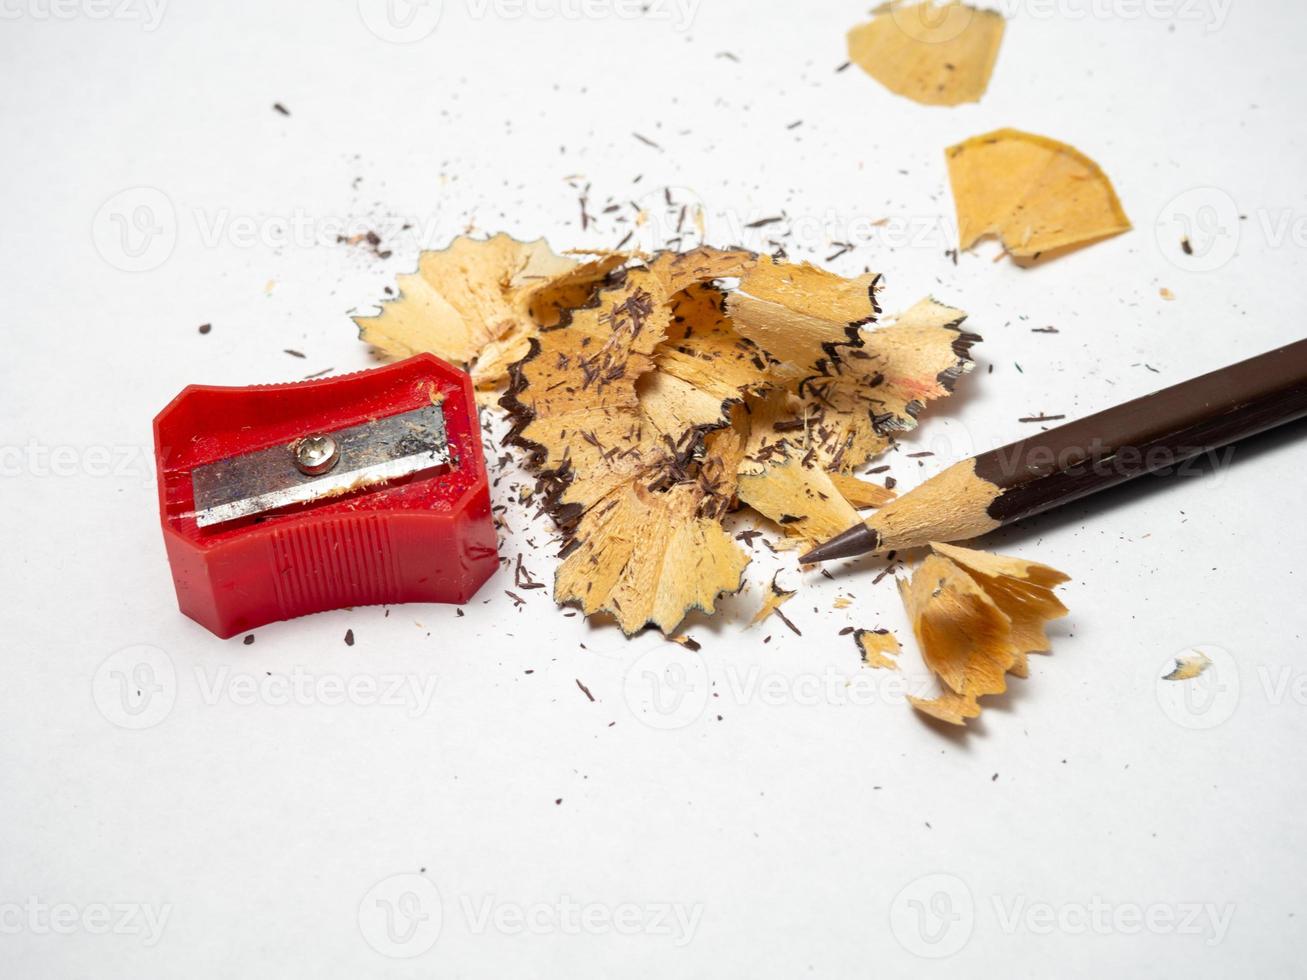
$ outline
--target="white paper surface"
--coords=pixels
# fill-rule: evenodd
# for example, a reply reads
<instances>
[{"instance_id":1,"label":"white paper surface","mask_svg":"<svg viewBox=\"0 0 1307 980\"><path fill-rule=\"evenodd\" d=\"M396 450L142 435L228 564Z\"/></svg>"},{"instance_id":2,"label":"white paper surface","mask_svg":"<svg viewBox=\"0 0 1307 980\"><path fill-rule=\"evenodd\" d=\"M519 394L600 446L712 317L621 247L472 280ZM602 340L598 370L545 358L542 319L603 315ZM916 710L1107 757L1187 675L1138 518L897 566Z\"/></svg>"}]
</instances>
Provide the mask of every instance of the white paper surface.
<instances>
[{"instance_id":1,"label":"white paper surface","mask_svg":"<svg viewBox=\"0 0 1307 980\"><path fill-rule=\"evenodd\" d=\"M699 659L651 634L630 641L555 609L546 590L517 591L507 568L469 606L344 610L260 629L253 645L219 641L177 612L157 524L150 419L187 383L248 384L369 366L347 312L370 309L418 253L465 231L548 237L556 248L614 246L630 227L614 219L663 196L703 203L713 241L791 228L790 255L821 261L855 238L858 247L829 263L838 272L885 271L887 312L929 294L970 311L980 367L889 461L902 489L967 455L1029 433L1020 416L1087 413L1298 338L1307 229L1300 50L1307 11L1293 3L1015 2L990 91L979 105L930 109L892 96L855 68L835 73L862 5L657 0L638 18L621 2L450 0L425 6L280 2L60 4L18 0L0 6L4 335L0 382L4 682L0 687L0 970L7 977L302 977L1288 976L1304 942L1300 748L1306 735L1301 425L1254 442L1189 478L1149 480L994 536L991 545L1071 572L1054 649L964 736L922 723L893 674L863 670L844 627L890 627L912 648L894 585L872 561L825 579L781 562L799 638L775 620L745 631L775 563L759 559L749 591L713 621L692 620ZM943 147L1002 125L1068 140L1111 174L1135 231L1033 272L994 259L992 244L955 264ZM504 554L550 580L548 524L512 509ZM1175 657L1199 646L1217 662L1196 690L1159 682ZM375 228L392 257L334 241ZM582 232L578 195L586 187L594 221ZM509 473L495 491L506 502L522 478Z\"/></svg>"}]
</instances>

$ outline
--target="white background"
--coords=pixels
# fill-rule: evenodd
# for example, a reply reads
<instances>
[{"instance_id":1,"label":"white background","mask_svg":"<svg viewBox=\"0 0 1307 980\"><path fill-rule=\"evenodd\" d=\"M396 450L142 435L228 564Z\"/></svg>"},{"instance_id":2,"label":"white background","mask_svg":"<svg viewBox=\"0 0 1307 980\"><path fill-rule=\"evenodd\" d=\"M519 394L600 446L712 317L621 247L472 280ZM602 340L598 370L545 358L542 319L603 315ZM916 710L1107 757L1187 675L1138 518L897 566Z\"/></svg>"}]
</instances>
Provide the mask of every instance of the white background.
<instances>
[{"instance_id":1,"label":"white background","mask_svg":"<svg viewBox=\"0 0 1307 980\"><path fill-rule=\"evenodd\" d=\"M700 199L717 244L751 221L784 213L747 243L791 229L790 254L821 261L861 226L858 248L829 263L838 272L885 271L887 311L929 294L970 311L981 366L888 463L905 489L953 460L1029 433L1019 416L1085 413L1299 338L1306 212L1300 51L1307 10L1288 0L1007 2L1010 24L989 92L979 105L932 109L897 98L845 61L844 32L866 13L860 4L700 0L687 15L660 1L634 20L624 4L511 6L447 0L436 28L403 44L376 36L380 6L252 0L123 7L3 0L0 24L0 255L4 332L0 368L0 541L0 973L7 977L1026 976L1287 976L1303 948L1304 545L1302 425L1260 439L1191 477L1148 481L993 536L988 544L1070 572L1053 651L963 735L925 722L902 702L903 680L861 667L845 626L892 628L912 648L893 581L875 561L847 563L832 581L759 558L749 591L714 620L691 619L700 657L647 633L633 640L565 615L538 589L517 609L502 571L464 611L434 606L344 610L259 629L254 645L219 641L177 612L157 524L150 419L186 383L246 384L369 366L347 313L370 308L418 254L465 231L547 237L556 248L614 246L631 227L599 212L611 200ZM1018 270L988 244L955 264L943 148L1001 125L1042 132L1079 146L1110 173L1136 230L1040 269ZM548 580L552 553L546 521L512 508L502 553ZM775 620L744 630L774 566L802 592L785 608L802 638ZM1158 680L1176 656L1200 645L1217 665L1189 688ZM115 221L144 214L161 231L131 260ZM381 231L390 259L333 241L338 226ZM129 715L118 696L120 673L149 682L147 711ZM397 700L337 685L402 682ZM582 232L578 194L588 184L594 223ZM281 681L299 676L309 693L286 704ZM522 478L509 468L495 493L508 503ZM685 684L658 689L671 663ZM1188 220L1195 257L1178 248Z\"/></svg>"}]
</instances>

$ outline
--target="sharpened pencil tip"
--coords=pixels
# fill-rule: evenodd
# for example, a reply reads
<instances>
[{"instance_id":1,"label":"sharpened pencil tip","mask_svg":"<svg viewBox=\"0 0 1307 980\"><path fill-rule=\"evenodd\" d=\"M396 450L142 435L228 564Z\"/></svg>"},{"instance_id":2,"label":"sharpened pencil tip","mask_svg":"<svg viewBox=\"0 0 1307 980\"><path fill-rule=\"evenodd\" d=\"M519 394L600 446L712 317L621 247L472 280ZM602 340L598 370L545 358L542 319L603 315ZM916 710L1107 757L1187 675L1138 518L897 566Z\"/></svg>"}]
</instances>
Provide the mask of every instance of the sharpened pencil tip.
<instances>
[{"instance_id":1,"label":"sharpened pencil tip","mask_svg":"<svg viewBox=\"0 0 1307 980\"><path fill-rule=\"evenodd\" d=\"M854 556L874 551L879 547L879 536L875 531L860 523L814 548L799 559L802 564L816 563Z\"/></svg>"}]
</instances>

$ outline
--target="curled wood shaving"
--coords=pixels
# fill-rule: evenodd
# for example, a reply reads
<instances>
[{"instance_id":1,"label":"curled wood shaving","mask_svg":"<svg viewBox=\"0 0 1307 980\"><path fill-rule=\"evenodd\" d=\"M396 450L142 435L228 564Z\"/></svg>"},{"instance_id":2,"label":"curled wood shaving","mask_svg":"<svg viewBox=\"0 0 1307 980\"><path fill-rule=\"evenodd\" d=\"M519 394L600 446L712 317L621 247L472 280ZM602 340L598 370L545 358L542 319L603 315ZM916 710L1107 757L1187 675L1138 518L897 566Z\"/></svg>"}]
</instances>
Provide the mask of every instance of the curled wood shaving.
<instances>
[{"instance_id":1,"label":"curled wood shaving","mask_svg":"<svg viewBox=\"0 0 1307 980\"><path fill-rule=\"evenodd\" d=\"M807 264L791 265L764 258L742 276L738 290L731 294L726 306L739 334L755 343L778 361L787 364L789 370L768 372L774 380L797 379L839 360L839 348L859 346L858 328L874 321L879 312L875 297L882 277L871 273L849 280Z\"/></svg>"},{"instance_id":2,"label":"curled wood shaving","mask_svg":"<svg viewBox=\"0 0 1307 980\"><path fill-rule=\"evenodd\" d=\"M696 252L657 257L647 266L627 270L620 282L601 291L592 305L574 311L562 324L532 340L530 355L514 367L512 385L502 401L515 422L509 439L529 451L556 517L568 529L568 540L555 582L555 599L579 604L587 615L602 611L612 614L628 635L651 623L671 633L691 607L712 612L717 594L738 590L748 558L719 525L734 495L736 471L744 440L743 421L732 426L721 399L703 401L692 387L673 377L646 379L655 366L652 355L672 325L675 293L739 266L741 253ZM713 439L704 438L713 427L724 430Z\"/></svg>"},{"instance_id":3,"label":"curled wood shaving","mask_svg":"<svg viewBox=\"0 0 1307 980\"><path fill-rule=\"evenodd\" d=\"M986 91L1003 37L1005 21L999 12L973 8L958 2L937 3L932 0L919 1L885 3L874 12L874 20L848 31L849 59L891 91L923 104L948 106L977 101Z\"/></svg>"},{"instance_id":4,"label":"curled wood shaving","mask_svg":"<svg viewBox=\"0 0 1307 980\"><path fill-rule=\"evenodd\" d=\"M446 250L421 253L416 272L397 277L398 297L383 304L379 315L354 318L363 340L377 348L385 357L399 359L426 351L469 368L479 388L493 387L506 380L508 365L526 355L530 338L542 328L556 324L565 310L584 304L607 274L625 261L624 255L612 254L584 263L555 254L543 240L521 243L502 233L487 240L457 238Z\"/></svg>"},{"instance_id":5,"label":"curled wood shaving","mask_svg":"<svg viewBox=\"0 0 1307 980\"><path fill-rule=\"evenodd\" d=\"M979 697L1004 692L1008 673L1027 676L1026 654L1048 650L1049 643L1043 627L1046 622L1068 613L1051 589L1069 577L1045 565L932 542L932 554L925 559L908 582L900 581L900 591L927 666L938 678L945 692L935 699L909 698L917 710L959 726L980 714Z\"/></svg>"},{"instance_id":6,"label":"curled wood shaving","mask_svg":"<svg viewBox=\"0 0 1307 980\"><path fill-rule=\"evenodd\" d=\"M864 305L846 311L868 314L847 324L826 320L776 304L764 305L732 296L728 304L739 332L772 354L786 360L786 366L771 371L799 400L798 413L804 421L810 464L845 475L888 447L896 434L913 429L928 401L949 395L959 377L973 368L969 349L980 337L959 329L967 314L927 298L873 330L862 325L875 315L875 278L864 283L867 293Z\"/></svg>"},{"instance_id":7,"label":"curled wood shaving","mask_svg":"<svg viewBox=\"0 0 1307 980\"><path fill-rule=\"evenodd\" d=\"M966 250L987 234L999 237L1008 253L1025 260L1119 234L1132 228L1110 181L1098 165L1075 148L1053 139L1012 129L1000 129L947 148L946 155L959 226L959 247Z\"/></svg>"}]
</instances>

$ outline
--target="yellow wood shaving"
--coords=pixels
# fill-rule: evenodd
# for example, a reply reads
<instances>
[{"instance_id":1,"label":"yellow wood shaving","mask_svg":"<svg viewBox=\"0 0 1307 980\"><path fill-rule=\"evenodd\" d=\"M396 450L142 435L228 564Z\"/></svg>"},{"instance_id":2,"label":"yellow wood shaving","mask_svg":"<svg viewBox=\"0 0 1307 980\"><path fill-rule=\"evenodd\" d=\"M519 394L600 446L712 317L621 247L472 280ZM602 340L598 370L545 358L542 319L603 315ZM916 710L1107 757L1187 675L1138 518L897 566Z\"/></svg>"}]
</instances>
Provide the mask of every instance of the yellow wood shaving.
<instances>
[{"instance_id":1,"label":"yellow wood shaving","mask_svg":"<svg viewBox=\"0 0 1307 980\"><path fill-rule=\"evenodd\" d=\"M740 263L738 253L697 252L655 257L648 266L629 269L621 282L600 292L594 305L575 310L569 322L539 335L528 358L514 368L513 386L503 400L516 422L511 439L529 449L549 492L550 506L569 530L569 544L555 580L555 600L578 603L586 614L610 612L628 635L651 623L670 634L692 607L711 612L720 593L738 591L748 558L719 524L734 495L736 475L747 432L742 411L727 417L723 402L672 376L654 377L653 353L672 327L675 294ZM709 424L722 430L704 438Z\"/></svg>"},{"instance_id":2,"label":"yellow wood shaving","mask_svg":"<svg viewBox=\"0 0 1307 980\"><path fill-rule=\"evenodd\" d=\"M940 3L926 1L888 3L874 11L874 20L848 31L849 59L891 91L923 104L948 106L979 101L987 88L1005 30L1005 21L999 12L976 9L958 2Z\"/></svg>"},{"instance_id":3,"label":"yellow wood shaving","mask_svg":"<svg viewBox=\"0 0 1307 980\"><path fill-rule=\"evenodd\" d=\"M878 484L871 483L843 473L833 472L828 475L833 485L854 508L861 509L877 508L896 498L896 492Z\"/></svg>"},{"instance_id":4,"label":"yellow wood shaving","mask_svg":"<svg viewBox=\"0 0 1307 980\"><path fill-rule=\"evenodd\" d=\"M1004 692L1008 673L1026 677L1026 654L1049 649L1043 626L1048 620L1065 615L1067 610L1050 590L1068 577L1046 565L933 542L931 553L908 580L898 585L925 663L940 681L945 693L934 699L909 698L917 710L959 726L980 713L979 697Z\"/></svg>"},{"instance_id":5,"label":"yellow wood shaving","mask_svg":"<svg viewBox=\"0 0 1307 980\"><path fill-rule=\"evenodd\" d=\"M355 318L361 338L389 358L399 359L426 352L470 368L478 387L492 387L506 380L508 365L525 356L539 327L556 325L563 311L585 303L603 277L626 260L616 253L583 264L555 254L543 240L523 243L501 233L485 241L459 237L446 250L422 252L416 273L397 276L398 296L384 304L379 315Z\"/></svg>"},{"instance_id":6,"label":"yellow wood shaving","mask_svg":"<svg viewBox=\"0 0 1307 980\"><path fill-rule=\"evenodd\" d=\"M799 459L787 458L782 461L753 471L743 470L739 477L738 495L739 499L778 524L788 535L800 538L807 542L820 542L840 533L859 521L857 512L834 486L829 473L814 467L805 467Z\"/></svg>"},{"instance_id":7,"label":"yellow wood shaving","mask_svg":"<svg viewBox=\"0 0 1307 980\"><path fill-rule=\"evenodd\" d=\"M947 148L946 156L959 226L959 247L966 250L987 234L1000 238L1007 252L1018 258L1031 258L1122 233L1131 227L1108 177L1097 164L1075 148L1053 139L1012 129L1000 129Z\"/></svg>"},{"instance_id":8,"label":"yellow wood shaving","mask_svg":"<svg viewBox=\"0 0 1307 980\"><path fill-rule=\"evenodd\" d=\"M783 590L778 587L776 575L774 576L769 586L768 592L760 608L751 621L749 625L751 627L765 620L797 594L797 590Z\"/></svg>"},{"instance_id":9,"label":"yellow wood shaving","mask_svg":"<svg viewBox=\"0 0 1307 980\"><path fill-rule=\"evenodd\" d=\"M602 611L610 612L628 635L651 623L668 633L675 630L691 607L712 613L719 593L738 591L748 559L716 520L697 516L701 499L693 487L677 486L656 494L635 483L620 488L604 505L586 513L576 534L577 547L562 562L555 576L555 598L559 603L577 602L587 616Z\"/></svg>"},{"instance_id":10,"label":"yellow wood shaving","mask_svg":"<svg viewBox=\"0 0 1307 980\"><path fill-rule=\"evenodd\" d=\"M1192 679L1201 675L1212 663L1211 659L1199 650L1195 652L1177 657L1175 667L1162 678L1168 681L1183 681Z\"/></svg>"},{"instance_id":11,"label":"yellow wood shaving","mask_svg":"<svg viewBox=\"0 0 1307 980\"><path fill-rule=\"evenodd\" d=\"M902 649L896 637L885 629L870 630L860 629L855 631L854 636L860 650L864 663L873 668L890 669L898 669L898 663L893 659Z\"/></svg>"}]
</instances>

